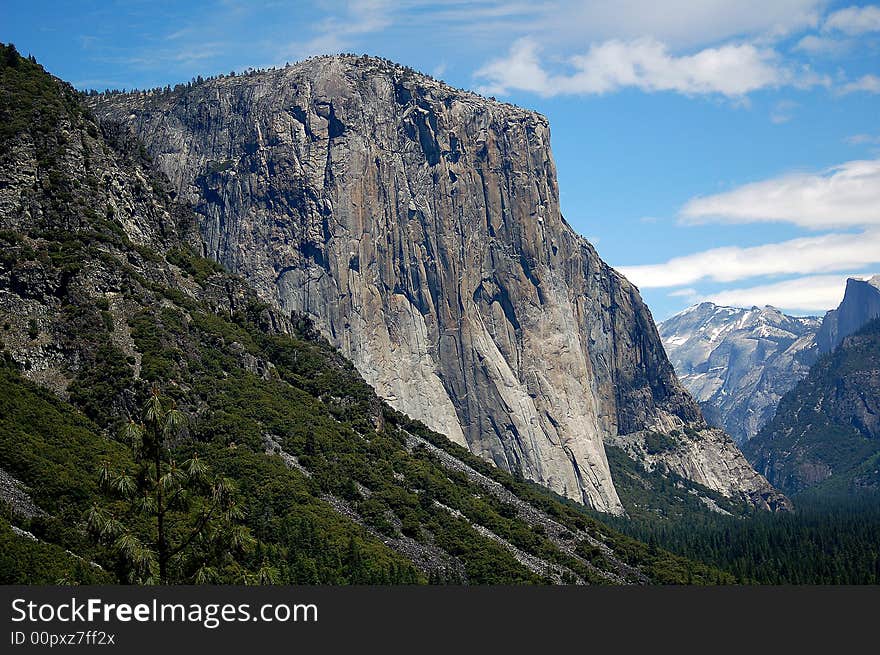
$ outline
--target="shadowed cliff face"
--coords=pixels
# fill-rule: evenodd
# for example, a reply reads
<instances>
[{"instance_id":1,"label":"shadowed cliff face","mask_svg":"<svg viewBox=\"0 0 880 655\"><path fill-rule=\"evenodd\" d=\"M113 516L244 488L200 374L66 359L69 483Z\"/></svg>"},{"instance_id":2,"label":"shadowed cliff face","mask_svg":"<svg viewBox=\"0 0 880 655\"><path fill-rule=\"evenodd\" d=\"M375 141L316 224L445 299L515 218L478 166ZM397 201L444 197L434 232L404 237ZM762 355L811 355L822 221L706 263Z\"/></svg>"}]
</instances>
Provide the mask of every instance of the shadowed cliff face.
<instances>
[{"instance_id":1,"label":"shadowed cliff face","mask_svg":"<svg viewBox=\"0 0 880 655\"><path fill-rule=\"evenodd\" d=\"M844 297L840 304L837 308L826 313L821 326L816 337L816 342L820 353L828 353L841 344L845 337L856 332L869 321L880 316L880 274L868 280L863 280L852 278L847 279Z\"/></svg>"},{"instance_id":2,"label":"shadowed cliff face","mask_svg":"<svg viewBox=\"0 0 880 655\"><path fill-rule=\"evenodd\" d=\"M248 278L266 298L286 309L306 312L390 404L506 469L518 471L564 495L610 513L622 511L605 458L603 437L704 425L699 410L674 377L650 314L632 285L601 261L592 247L570 229L561 216L548 125L541 115L450 88L406 69L372 58L326 57L279 70L213 80L179 92L94 98L93 107L105 120L121 123L141 137L159 165L202 217L201 228L208 255ZM741 474L742 456L726 435L710 453L719 491L751 497L766 481Z\"/></svg>"}]
</instances>

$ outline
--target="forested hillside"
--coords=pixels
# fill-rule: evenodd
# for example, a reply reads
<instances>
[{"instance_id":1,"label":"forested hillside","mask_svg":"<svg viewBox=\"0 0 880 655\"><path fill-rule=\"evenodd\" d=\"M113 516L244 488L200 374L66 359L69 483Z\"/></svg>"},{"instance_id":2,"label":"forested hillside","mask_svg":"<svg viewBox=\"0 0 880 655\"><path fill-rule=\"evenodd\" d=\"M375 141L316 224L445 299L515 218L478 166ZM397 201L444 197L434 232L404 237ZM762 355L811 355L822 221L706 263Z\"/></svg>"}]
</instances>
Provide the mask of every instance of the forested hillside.
<instances>
[{"instance_id":1,"label":"forested hillside","mask_svg":"<svg viewBox=\"0 0 880 655\"><path fill-rule=\"evenodd\" d=\"M880 488L880 319L874 319L849 336L832 352L823 356L811 369L807 377L783 397L774 417L756 437L744 446L744 451L754 465L779 487L792 494L808 489L828 495L875 494Z\"/></svg>"},{"instance_id":2,"label":"forested hillside","mask_svg":"<svg viewBox=\"0 0 880 655\"><path fill-rule=\"evenodd\" d=\"M847 499L806 495L794 497L796 511L769 517L759 513L747 518L719 515L691 514L672 521L645 516L631 519L612 519L612 525L645 542L706 563L728 572L743 584L880 584L880 497L875 495Z\"/></svg>"},{"instance_id":3,"label":"forested hillside","mask_svg":"<svg viewBox=\"0 0 880 655\"><path fill-rule=\"evenodd\" d=\"M500 471L382 403L349 362L317 334L306 319L273 311L243 282L202 256L191 213L175 197L137 142L99 128L74 91L7 45L0 54L0 243L0 313L3 365L0 375L0 467L3 511L0 582L133 582L129 541L89 537L91 510L121 511L121 501L105 498L102 470L121 471L113 484L125 491L131 472L148 477L119 433L130 421L141 422L152 389L185 418L183 429L164 439L161 449L169 471L196 458L215 475L229 480L248 546L234 556L214 552L213 582L232 583L267 581L283 583L662 583L731 581L730 575L627 538L542 490ZM124 528L144 545L155 542L153 499L143 498L141 514L131 513ZM177 510L181 526L203 522L199 502L182 500ZM174 582L194 582L182 565Z\"/></svg>"}]
</instances>

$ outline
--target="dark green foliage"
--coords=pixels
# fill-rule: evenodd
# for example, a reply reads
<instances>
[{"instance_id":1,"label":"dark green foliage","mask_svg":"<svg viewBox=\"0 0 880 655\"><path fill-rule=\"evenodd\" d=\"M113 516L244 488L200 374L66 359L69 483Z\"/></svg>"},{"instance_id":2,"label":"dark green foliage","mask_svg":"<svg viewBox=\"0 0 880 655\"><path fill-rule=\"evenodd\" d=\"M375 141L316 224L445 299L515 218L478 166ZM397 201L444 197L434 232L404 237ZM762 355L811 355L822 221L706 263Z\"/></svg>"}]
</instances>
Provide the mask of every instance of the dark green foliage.
<instances>
[{"instance_id":1,"label":"dark green foliage","mask_svg":"<svg viewBox=\"0 0 880 655\"><path fill-rule=\"evenodd\" d=\"M880 455L880 373L880 320L874 320L847 338L837 349L821 358L812 366L808 375L781 399L774 418L752 439L743 445L743 452L758 470L765 473L772 483L789 494L798 493L812 487L825 489L828 494L856 494L880 490L880 474L872 464Z\"/></svg>"},{"instance_id":2,"label":"dark green foliage","mask_svg":"<svg viewBox=\"0 0 880 655\"><path fill-rule=\"evenodd\" d=\"M135 389L141 387L134 378L132 370L123 353L110 343L104 343L95 350L92 365L82 368L71 387L71 400L91 419L99 424L111 426L113 422L121 421L119 411L119 399L128 391L133 397Z\"/></svg>"},{"instance_id":3,"label":"dark green foliage","mask_svg":"<svg viewBox=\"0 0 880 655\"><path fill-rule=\"evenodd\" d=\"M107 311L101 310L101 316L105 329L108 333L115 331L115 326L113 317L111 313Z\"/></svg>"},{"instance_id":4,"label":"dark green foliage","mask_svg":"<svg viewBox=\"0 0 880 655\"><path fill-rule=\"evenodd\" d=\"M507 583L538 582L542 579L528 572L502 547L476 533L466 520L454 517L425 498L436 499L529 552L572 568L584 578L601 581L580 563L561 553L542 533L521 523L511 507L487 496L463 475L447 471L426 451L406 452L400 429L412 431L447 449L576 530L591 527L634 564L649 564L652 575L660 582L717 581L717 575L702 575L703 569L609 532L577 509L570 509L534 485L514 479L388 408L381 408L368 386L325 342L261 333L252 323L261 311L258 305L236 314L236 322L203 312L186 314L169 306L159 312L145 310L131 319L133 336L144 363L142 371L163 370L179 382L169 390L183 402L200 402L212 408L191 424L191 442L181 445L180 457L196 448L217 472L238 480L247 503L248 522L264 555L271 552L282 581L417 581L421 579L411 566L362 539L315 496L328 492L351 500L369 525L390 537L403 531L422 539L428 534L435 544L461 559L470 583ZM85 375L77 381L82 388L76 398L92 413L111 406L128 374L126 359L109 347L95 380ZM261 453L265 433L274 434L313 474L305 478ZM279 376L265 381L242 369L238 354L241 347L272 362ZM322 552L293 552L305 529L321 543ZM353 480L372 490L369 498L361 498ZM356 571L346 571L346 559L357 562ZM384 429L374 429L382 416Z\"/></svg>"},{"instance_id":5,"label":"dark green foliage","mask_svg":"<svg viewBox=\"0 0 880 655\"><path fill-rule=\"evenodd\" d=\"M647 453L652 455L661 453L669 450L673 450L678 446L678 442L670 436L659 432L649 431L645 437L645 448Z\"/></svg>"},{"instance_id":6,"label":"dark green foliage","mask_svg":"<svg viewBox=\"0 0 880 655\"><path fill-rule=\"evenodd\" d=\"M223 267L212 260L202 257L193 252L190 247L183 247L170 250L166 257L168 262L181 268L196 280L199 284L203 284L210 276L216 273L224 271Z\"/></svg>"},{"instance_id":7,"label":"dark green foliage","mask_svg":"<svg viewBox=\"0 0 880 655\"><path fill-rule=\"evenodd\" d=\"M14 534L7 519L0 519L0 584L106 584L114 582L113 576L94 565L90 564L67 552L61 547Z\"/></svg>"},{"instance_id":8,"label":"dark green foliage","mask_svg":"<svg viewBox=\"0 0 880 655\"><path fill-rule=\"evenodd\" d=\"M880 498L857 501L839 494L836 500L820 497L818 491L810 496L794 496L795 512L772 513L752 510L741 504L733 503L716 493L683 480L669 472L647 473L618 448L606 447L608 458L617 488L628 514L627 518L601 517L604 522L638 540L723 570L739 583L790 584L872 584L880 579ZM689 488L693 488L731 515L727 516L710 511Z\"/></svg>"},{"instance_id":9,"label":"dark green foliage","mask_svg":"<svg viewBox=\"0 0 880 655\"><path fill-rule=\"evenodd\" d=\"M593 513L569 499L561 497L536 484L498 469L460 446L429 430L420 423L386 407L384 410L389 423L401 425L409 431L420 436L466 463L471 467L498 482L521 499L544 511L555 520L575 531L584 530L610 547L616 556L634 566L641 566L650 579L659 584L729 584L735 581L734 577L716 568L672 554L668 551L657 547L651 547L607 526L610 516L601 514L602 522L595 518ZM571 561L555 555L550 557L555 561L568 565L594 582L599 582ZM513 533L507 533L508 538L515 543L517 538ZM532 534L531 539L540 539L540 535Z\"/></svg>"},{"instance_id":10,"label":"dark green foliage","mask_svg":"<svg viewBox=\"0 0 880 655\"><path fill-rule=\"evenodd\" d=\"M694 516L674 521L651 519L611 520L613 525L641 540L656 544L683 556L704 562L727 572L743 583L780 584L880 584L880 500L877 496L831 500L814 497L795 497L797 512L775 514L760 512L747 518L717 516Z\"/></svg>"},{"instance_id":11,"label":"dark green foliage","mask_svg":"<svg viewBox=\"0 0 880 655\"><path fill-rule=\"evenodd\" d=\"M35 549L56 552L49 545L58 544L86 558L104 562L111 571L110 551L95 548L85 536L84 514L98 494L97 475L100 462L108 461L118 468L135 468L123 445L101 436L96 426L66 404L21 378L15 370L7 366L0 369L0 466L29 486L38 505L52 515L25 521L17 516L15 523L51 543L33 546L12 535L22 561L17 564L15 581L47 581L42 569L28 569L28 562L40 561L26 554ZM241 449L231 449L207 443L199 446L203 458L222 474L240 481L240 492L246 500L249 523L265 541L259 541L250 560L256 572L266 556L281 572L280 581L342 584L353 581L353 575L363 582L382 583L419 582L421 576L409 565L341 517L315 495L315 490L303 476L284 467L280 460ZM349 572L344 558L352 541L359 555L360 569ZM65 567L67 578L85 583L96 579L87 576L73 577ZM221 581L238 582L239 577L221 577ZM307 540L315 549L301 550Z\"/></svg>"},{"instance_id":12,"label":"dark green foliage","mask_svg":"<svg viewBox=\"0 0 880 655\"><path fill-rule=\"evenodd\" d=\"M141 353L141 376L145 381L156 382L163 380L175 379L178 374L177 360L181 357L166 333L166 324L181 326L180 314L174 310L166 308L157 315L149 310L145 310L130 320L131 333Z\"/></svg>"},{"instance_id":13,"label":"dark green foliage","mask_svg":"<svg viewBox=\"0 0 880 655\"><path fill-rule=\"evenodd\" d=\"M160 397L158 388L153 388L140 412L140 422L131 419L120 431L119 440L129 448L135 466L116 467L105 461L100 465L99 485L105 496L104 503L95 502L89 510L87 523L90 534L97 541L108 546L115 557L116 569L123 580L139 583L203 583L235 578L244 583L263 577L272 581L278 574L267 565L258 573L251 573L241 564L255 542L241 521L243 517L235 483L231 479L215 476L195 451L177 464L171 450L187 427L185 415Z\"/></svg>"},{"instance_id":14,"label":"dark green foliage","mask_svg":"<svg viewBox=\"0 0 880 655\"><path fill-rule=\"evenodd\" d=\"M211 176L234 168L235 162L231 160L223 160L221 161L215 161L209 162L204 175Z\"/></svg>"},{"instance_id":15,"label":"dark green foliage","mask_svg":"<svg viewBox=\"0 0 880 655\"><path fill-rule=\"evenodd\" d=\"M12 44L0 44L0 154L8 149L13 139L21 134L36 131L47 133L57 124L60 116L81 112L77 92L67 84L61 87L37 63L20 55Z\"/></svg>"},{"instance_id":16,"label":"dark green foliage","mask_svg":"<svg viewBox=\"0 0 880 655\"><path fill-rule=\"evenodd\" d=\"M95 477L97 461L107 461L122 465L130 462L123 447L102 437L93 423L47 392L26 381L8 364L0 367L0 468L27 484L37 505L49 514L26 521L16 520L17 525L34 533L38 538L74 552L87 559L97 557L97 552L84 535L83 514L98 491ZM26 544L18 552L24 558L36 547ZM23 562L18 569L18 575L26 577L26 566ZM31 570L32 575L43 576L39 568ZM56 552L39 546L40 552ZM26 560L35 564L41 560L35 558ZM90 578L74 578L87 583Z\"/></svg>"},{"instance_id":17,"label":"dark green foliage","mask_svg":"<svg viewBox=\"0 0 880 655\"><path fill-rule=\"evenodd\" d=\"M128 461L124 448L114 442L97 436L101 432L88 419L74 411L71 406L56 399L49 393L22 379L17 371L4 364L0 369L0 384L3 390L0 402L0 466L32 487L36 502L50 513L71 517L71 523L79 522L79 514L68 515L69 509L75 513L84 507L81 503L95 494L97 486L93 478L95 461L104 460L122 463Z\"/></svg>"}]
</instances>

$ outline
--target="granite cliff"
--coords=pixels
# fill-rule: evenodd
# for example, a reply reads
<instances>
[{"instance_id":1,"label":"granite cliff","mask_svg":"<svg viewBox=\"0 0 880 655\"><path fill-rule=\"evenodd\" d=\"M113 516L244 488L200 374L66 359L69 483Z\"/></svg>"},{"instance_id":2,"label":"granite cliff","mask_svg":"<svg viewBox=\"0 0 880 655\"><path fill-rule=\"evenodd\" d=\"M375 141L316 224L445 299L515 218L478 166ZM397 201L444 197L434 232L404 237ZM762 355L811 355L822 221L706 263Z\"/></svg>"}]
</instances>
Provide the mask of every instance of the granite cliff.
<instances>
[{"instance_id":1,"label":"granite cliff","mask_svg":"<svg viewBox=\"0 0 880 655\"><path fill-rule=\"evenodd\" d=\"M820 353L828 353L835 349L849 335L854 333L871 320L880 316L880 275L876 275L867 280L852 278L847 279L846 287L843 300L837 308L826 313L816 337L816 343Z\"/></svg>"},{"instance_id":2,"label":"granite cliff","mask_svg":"<svg viewBox=\"0 0 880 655\"><path fill-rule=\"evenodd\" d=\"M284 311L305 312L388 403L504 469L517 472L599 510L620 514L622 507L609 471L603 440L628 444L627 452L637 458L647 434L675 432L678 446L663 451L663 464L712 489L763 506L777 506L785 500L749 466L729 436L708 429L697 406L675 377L652 319L636 288L601 260L592 246L569 227L561 215L547 120L536 113L460 91L384 60L366 57L320 57L282 69L218 78L171 90L92 97L89 103L107 127L136 135L171 182L179 199L195 208L206 255L245 277L265 299Z\"/></svg>"}]
</instances>

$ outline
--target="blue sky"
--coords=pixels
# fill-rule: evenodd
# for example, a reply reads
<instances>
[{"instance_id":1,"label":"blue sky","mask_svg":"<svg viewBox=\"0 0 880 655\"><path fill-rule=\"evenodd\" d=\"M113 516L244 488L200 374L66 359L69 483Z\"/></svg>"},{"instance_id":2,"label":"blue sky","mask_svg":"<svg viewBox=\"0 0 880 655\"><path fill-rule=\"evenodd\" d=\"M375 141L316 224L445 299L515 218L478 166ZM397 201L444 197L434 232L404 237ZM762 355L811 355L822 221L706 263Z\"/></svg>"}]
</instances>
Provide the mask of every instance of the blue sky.
<instances>
[{"instance_id":1,"label":"blue sky","mask_svg":"<svg viewBox=\"0 0 880 655\"><path fill-rule=\"evenodd\" d=\"M81 88L142 88L176 83L201 75L278 65L314 54L344 51L380 55L432 74L456 86L475 89L541 112L550 119L563 211L568 221L595 244L603 258L636 282L658 321L701 299L736 305L773 304L794 313L819 313L838 304L846 276L880 273L880 7L871 4L812 0L670 0L573 1L421 0L226 1L26 2L4 0L0 38L34 55L53 73Z\"/></svg>"}]
</instances>

